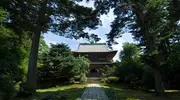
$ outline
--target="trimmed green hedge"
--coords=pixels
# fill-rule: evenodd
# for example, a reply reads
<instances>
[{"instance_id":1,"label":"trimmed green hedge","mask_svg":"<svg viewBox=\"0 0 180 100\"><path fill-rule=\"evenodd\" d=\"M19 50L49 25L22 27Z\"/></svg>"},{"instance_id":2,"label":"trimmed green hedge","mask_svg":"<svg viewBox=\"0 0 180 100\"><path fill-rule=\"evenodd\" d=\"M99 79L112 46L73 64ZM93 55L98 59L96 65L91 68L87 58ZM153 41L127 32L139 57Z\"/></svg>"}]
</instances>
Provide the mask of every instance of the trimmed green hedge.
<instances>
[{"instance_id":1,"label":"trimmed green hedge","mask_svg":"<svg viewBox=\"0 0 180 100\"><path fill-rule=\"evenodd\" d=\"M106 83L118 83L119 79L118 77L114 76L110 76L106 78L102 78L101 81L101 82Z\"/></svg>"}]
</instances>

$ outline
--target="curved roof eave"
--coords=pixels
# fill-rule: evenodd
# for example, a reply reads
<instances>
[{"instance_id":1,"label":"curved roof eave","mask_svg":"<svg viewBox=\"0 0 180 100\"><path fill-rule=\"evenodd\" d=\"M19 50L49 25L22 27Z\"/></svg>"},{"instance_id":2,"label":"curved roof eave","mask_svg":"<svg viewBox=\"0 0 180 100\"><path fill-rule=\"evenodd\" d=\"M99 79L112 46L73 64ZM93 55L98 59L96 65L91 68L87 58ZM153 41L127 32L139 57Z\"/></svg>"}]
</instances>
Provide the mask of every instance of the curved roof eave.
<instances>
[{"instance_id":1,"label":"curved roof eave","mask_svg":"<svg viewBox=\"0 0 180 100\"><path fill-rule=\"evenodd\" d=\"M113 52L117 53L118 50L112 50L110 51L88 51L84 52L80 51L73 51L71 52L78 53L104 53Z\"/></svg>"}]
</instances>

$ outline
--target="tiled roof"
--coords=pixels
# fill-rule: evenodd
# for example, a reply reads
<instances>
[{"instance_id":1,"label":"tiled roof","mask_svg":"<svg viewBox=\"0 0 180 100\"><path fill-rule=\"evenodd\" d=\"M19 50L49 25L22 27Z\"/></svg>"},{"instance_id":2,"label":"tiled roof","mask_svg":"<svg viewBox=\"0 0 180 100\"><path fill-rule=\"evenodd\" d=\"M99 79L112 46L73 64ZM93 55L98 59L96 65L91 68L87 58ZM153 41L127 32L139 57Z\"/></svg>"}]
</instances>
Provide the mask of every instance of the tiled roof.
<instances>
[{"instance_id":1,"label":"tiled roof","mask_svg":"<svg viewBox=\"0 0 180 100\"><path fill-rule=\"evenodd\" d=\"M88 43L80 43L77 51L74 52L108 52L113 50L109 50L106 44L104 43L96 43L92 44Z\"/></svg>"}]
</instances>

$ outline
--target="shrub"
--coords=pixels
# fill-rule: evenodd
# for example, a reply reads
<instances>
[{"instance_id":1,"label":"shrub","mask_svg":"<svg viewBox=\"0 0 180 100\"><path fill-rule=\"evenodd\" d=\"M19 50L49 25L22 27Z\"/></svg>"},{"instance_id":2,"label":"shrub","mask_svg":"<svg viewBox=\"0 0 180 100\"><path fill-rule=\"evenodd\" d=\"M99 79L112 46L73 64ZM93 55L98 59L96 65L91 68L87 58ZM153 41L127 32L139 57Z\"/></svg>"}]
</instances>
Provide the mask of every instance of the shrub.
<instances>
[{"instance_id":1,"label":"shrub","mask_svg":"<svg viewBox=\"0 0 180 100\"><path fill-rule=\"evenodd\" d=\"M75 81L80 81L81 77L81 75L78 75L73 77Z\"/></svg>"},{"instance_id":2,"label":"shrub","mask_svg":"<svg viewBox=\"0 0 180 100\"><path fill-rule=\"evenodd\" d=\"M74 84L75 82L74 78L70 78L69 82L70 84Z\"/></svg>"},{"instance_id":3,"label":"shrub","mask_svg":"<svg viewBox=\"0 0 180 100\"><path fill-rule=\"evenodd\" d=\"M17 97L31 97L33 94L32 93L28 91L28 87L26 83L22 83L18 86L20 86L18 93L17 92Z\"/></svg>"},{"instance_id":4,"label":"shrub","mask_svg":"<svg viewBox=\"0 0 180 100\"><path fill-rule=\"evenodd\" d=\"M0 86L1 91L0 92L3 92L3 99L6 100L11 100L16 94L19 88L17 82L16 84L14 80L13 80L11 75L9 74L2 76L1 76L0 80L1 78L0 84L3 86Z\"/></svg>"},{"instance_id":5,"label":"shrub","mask_svg":"<svg viewBox=\"0 0 180 100\"><path fill-rule=\"evenodd\" d=\"M105 77L114 76L116 67L114 66L106 66L108 65L104 66L101 70L103 79Z\"/></svg>"},{"instance_id":6,"label":"shrub","mask_svg":"<svg viewBox=\"0 0 180 100\"><path fill-rule=\"evenodd\" d=\"M137 80L138 82L138 77L137 76L133 74L129 74L125 79L125 82L128 83L131 88L136 88L137 87L136 84Z\"/></svg>"},{"instance_id":7,"label":"shrub","mask_svg":"<svg viewBox=\"0 0 180 100\"><path fill-rule=\"evenodd\" d=\"M67 95L59 91L58 92L51 94L48 95L41 99L42 100L68 100L67 97Z\"/></svg>"},{"instance_id":8,"label":"shrub","mask_svg":"<svg viewBox=\"0 0 180 100\"><path fill-rule=\"evenodd\" d=\"M108 78L101 78L100 82L105 83L106 83L107 79Z\"/></svg>"},{"instance_id":9,"label":"shrub","mask_svg":"<svg viewBox=\"0 0 180 100\"><path fill-rule=\"evenodd\" d=\"M129 74L125 79L125 82L130 83L134 82L134 81L138 80L138 77L137 76L133 74Z\"/></svg>"},{"instance_id":10,"label":"shrub","mask_svg":"<svg viewBox=\"0 0 180 100\"><path fill-rule=\"evenodd\" d=\"M83 83L87 82L87 78L85 74L84 73L80 79L80 82Z\"/></svg>"},{"instance_id":11,"label":"shrub","mask_svg":"<svg viewBox=\"0 0 180 100\"><path fill-rule=\"evenodd\" d=\"M19 84L20 82L25 81L25 76L26 72L25 71L26 62L28 62L29 46L29 37L25 37L28 36L24 33L19 34L19 31L18 33L14 32L8 28L3 26L3 25L1 22L0 29L0 46L1 44L0 51L0 92L3 97L4 100L10 100L15 96L19 89ZM5 13L1 13L0 15L5 21L6 20L8 19L4 18L6 16ZM1 9L0 13L2 10L1 8L0 11ZM2 14L4 15L2 16L1 14ZM0 99L2 99L1 97Z\"/></svg>"},{"instance_id":12,"label":"shrub","mask_svg":"<svg viewBox=\"0 0 180 100\"><path fill-rule=\"evenodd\" d=\"M55 44L57 45L52 45L49 51L46 55L45 54L42 61L43 65L43 66L38 69L38 84L40 87L44 85L44 83L49 83L48 87L49 86L54 86L60 83L75 83L76 79L78 81L84 82L87 81L85 74L87 73L89 66L89 61L87 58L79 56L78 57L74 57L68 46L64 44Z\"/></svg>"},{"instance_id":13,"label":"shrub","mask_svg":"<svg viewBox=\"0 0 180 100\"><path fill-rule=\"evenodd\" d=\"M101 81L101 82L106 83L118 83L119 79L118 77L114 76L110 76L106 78L102 78Z\"/></svg>"},{"instance_id":14,"label":"shrub","mask_svg":"<svg viewBox=\"0 0 180 100\"><path fill-rule=\"evenodd\" d=\"M143 81L137 77L137 76L133 74L129 74L126 78L125 81L127 83L129 83L127 84L131 87L129 88L137 89L142 88Z\"/></svg>"},{"instance_id":15,"label":"shrub","mask_svg":"<svg viewBox=\"0 0 180 100\"><path fill-rule=\"evenodd\" d=\"M119 79L119 78L115 76L111 76L107 78L107 83L118 83Z\"/></svg>"}]
</instances>

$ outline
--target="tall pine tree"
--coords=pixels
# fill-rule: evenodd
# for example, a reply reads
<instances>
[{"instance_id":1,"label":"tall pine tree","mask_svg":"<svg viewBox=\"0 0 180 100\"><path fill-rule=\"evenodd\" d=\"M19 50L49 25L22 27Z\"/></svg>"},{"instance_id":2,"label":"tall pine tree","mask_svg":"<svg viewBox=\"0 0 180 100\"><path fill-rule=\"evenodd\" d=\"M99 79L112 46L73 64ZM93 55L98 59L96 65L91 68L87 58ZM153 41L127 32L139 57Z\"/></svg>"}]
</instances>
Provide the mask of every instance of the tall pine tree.
<instances>
[{"instance_id":1,"label":"tall pine tree","mask_svg":"<svg viewBox=\"0 0 180 100\"><path fill-rule=\"evenodd\" d=\"M173 7L179 5L178 0L94 0L95 4L95 8L102 14L107 14L111 8L112 9L114 10L115 18L111 25L111 31L107 34L108 42L109 46L110 45L118 43L114 39L121 37L122 34L128 32L133 34L135 40L139 41L139 45L145 47L144 50L145 55L144 61L152 68L154 76L155 82L155 89L157 94L163 94L164 92L164 88L162 78L160 71L161 62L164 57L165 57L163 53L167 52L168 45L169 39L170 34L167 32L171 31L172 32L173 31L166 27L170 26L169 25L169 21L168 17L173 18L169 16L170 10L173 10L171 15L176 14L177 16L177 12L179 8L179 7L175 8ZM176 17L172 20L177 23L177 19L178 21L180 19ZM173 26L172 25L173 29L177 29L178 28Z\"/></svg>"},{"instance_id":2,"label":"tall pine tree","mask_svg":"<svg viewBox=\"0 0 180 100\"><path fill-rule=\"evenodd\" d=\"M84 7L77 4L77 2L82 0L1 0L0 2L0 6L10 13L9 23L9 27L10 27L17 32L22 33L22 32L26 32L28 33L32 40L31 52L30 53L28 69L27 80L27 89L30 93L34 94L36 90L36 78L37 80L36 69L37 63L38 51L40 36L43 33L50 31L61 36L77 39L81 37L85 38L89 38L88 33L85 33L83 30L88 27L88 28L95 29L97 24L98 25L100 21L98 17L98 13L91 8Z\"/></svg>"}]
</instances>

